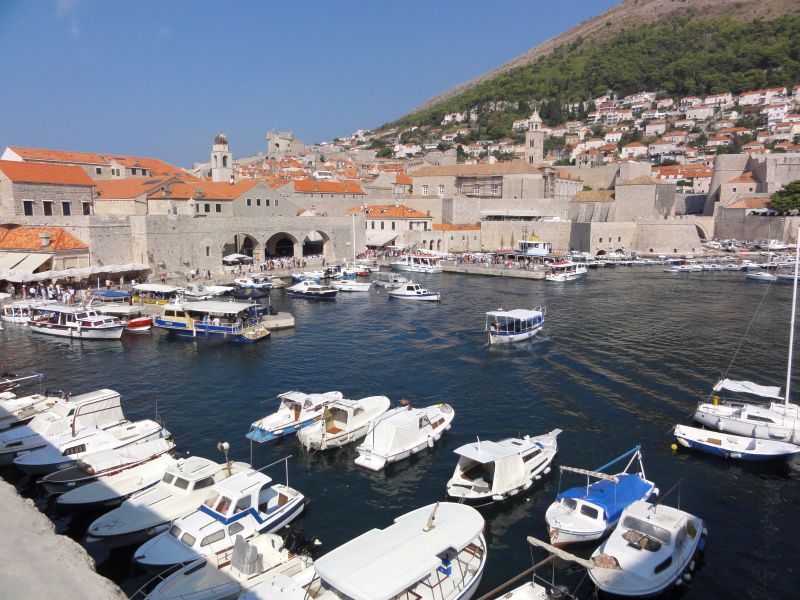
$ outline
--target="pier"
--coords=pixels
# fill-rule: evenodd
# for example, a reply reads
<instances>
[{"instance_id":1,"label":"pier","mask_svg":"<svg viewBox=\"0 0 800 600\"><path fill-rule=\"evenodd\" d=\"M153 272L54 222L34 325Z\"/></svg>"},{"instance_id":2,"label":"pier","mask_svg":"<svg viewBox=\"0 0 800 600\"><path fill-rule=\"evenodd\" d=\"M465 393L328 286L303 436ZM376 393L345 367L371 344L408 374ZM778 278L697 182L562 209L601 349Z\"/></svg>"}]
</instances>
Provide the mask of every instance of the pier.
<instances>
[{"instance_id":1,"label":"pier","mask_svg":"<svg viewBox=\"0 0 800 600\"><path fill-rule=\"evenodd\" d=\"M468 264L455 265L443 263L442 268L444 273L453 273L488 276L517 278L522 279L541 280L545 279L545 269L532 270L518 269L512 269L489 265L488 263Z\"/></svg>"}]
</instances>

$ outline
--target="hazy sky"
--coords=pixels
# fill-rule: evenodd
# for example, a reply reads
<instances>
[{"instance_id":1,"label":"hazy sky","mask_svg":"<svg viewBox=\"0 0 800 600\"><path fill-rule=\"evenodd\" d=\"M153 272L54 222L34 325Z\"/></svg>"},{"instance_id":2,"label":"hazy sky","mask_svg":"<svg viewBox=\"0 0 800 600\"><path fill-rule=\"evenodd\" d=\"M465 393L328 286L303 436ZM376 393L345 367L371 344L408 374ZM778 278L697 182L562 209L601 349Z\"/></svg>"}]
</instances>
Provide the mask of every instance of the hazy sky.
<instances>
[{"instance_id":1,"label":"hazy sky","mask_svg":"<svg viewBox=\"0 0 800 600\"><path fill-rule=\"evenodd\" d=\"M0 53L5 57L0 78L0 148L10 145L153 156L184 166L209 159L210 147L217 129L227 132L235 157L265 150L264 134L269 129L293 131L303 141L314 142L377 126L399 116L435 94L497 66L541 42L614 5L615 0L539 0L479 1L467 0L314 2L176 1L0 0Z\"/></svg>"}]
</instances>

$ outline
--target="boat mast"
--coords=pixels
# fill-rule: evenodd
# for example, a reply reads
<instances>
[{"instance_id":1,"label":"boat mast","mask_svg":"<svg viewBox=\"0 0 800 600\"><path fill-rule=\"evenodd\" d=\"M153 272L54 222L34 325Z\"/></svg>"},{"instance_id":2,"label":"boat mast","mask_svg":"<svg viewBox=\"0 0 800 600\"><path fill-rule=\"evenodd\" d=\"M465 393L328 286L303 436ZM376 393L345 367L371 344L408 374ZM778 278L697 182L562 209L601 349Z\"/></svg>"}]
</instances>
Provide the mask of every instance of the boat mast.
<instances>
[{"instance_id":1,"label":"boat mast","mask_svg":"<svg viewBox=\"0 0 800 600\"><path fill-rule=\"evenodd\" d=\"M795 324L796 306L798 279L798 269L800 265L800 227L798 227L798 233L796 239L796 246L795 269L793 281L792 309L791 311L790 332L786 381L785 398L785 407L789 404L791 377L793 354L794 328Z\"/></svg>"},{"instance_id":2,"label":"boat mast","mask_svg":"<svg viewBox=\"0 0 800 600\"><path fill-rule=\"evenodd\" d=\"M356 245L355 222L355 213L353 213L352 216L352 239L353 259L353 263L355 263L356 257Z\"/></svg>"}]
</instances>

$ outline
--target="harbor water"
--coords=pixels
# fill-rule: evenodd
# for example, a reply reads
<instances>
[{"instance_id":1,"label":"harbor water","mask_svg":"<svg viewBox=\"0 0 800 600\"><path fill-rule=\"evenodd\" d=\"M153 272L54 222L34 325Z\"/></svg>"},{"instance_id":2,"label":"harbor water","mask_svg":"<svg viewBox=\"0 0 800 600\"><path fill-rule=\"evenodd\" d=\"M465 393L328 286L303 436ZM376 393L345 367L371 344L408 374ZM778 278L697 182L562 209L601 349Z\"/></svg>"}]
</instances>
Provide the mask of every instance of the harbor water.
<instances>
[{"instance_id":1,"label":"harbor water","mask_svg":"<svg viewBox=\"0 0 800 600\"><path fill-rule=\"evenodd\" d=\"M800 574L800 464L743 464L671 448L673 424L689 422L692 409L730 365L729 377L784 386L792 286L747 283L742 273L666 274L659 267L595 270L581 281L564 283L446 274L416 276L414 280L443 293L441 304L390 300L383 289L365 294L341 294L331 303L287 298L282 290L272 291L273 307L293 313L298 326L254 345L176 338L155 330L151 335L125 335L121 341L72 341L35 334L7 322L0 334L0 364L15 370L35 369L46 373L46 387L77 393L105 387L119 391L129 419L151 418L158 412L182 451L221 460L216 442L229 441L232 458L262 466L289 455L289 483L311 500L298 526L321 540L323 553L374 527L384 528L403 512L440 500L457 461L452 449L468 442L560 430L558 464L594 469L641 442L646 473L664 493L680 479L683 484L665 500L705 519L710 533L705 561L685 596L692 598L795 598ZM277 408L276 394L293 389L309 392L338 390L351 399L380 394L418 406L447 402L456 410L452 429L436 447L375 475L354 466L355 447L305 455L294 438L253 448L245 437L251 422ZM486 592L546 555L527 546L526 535L547 539L544 513L559 489L583 483L555 469L523 495L485 511L489 557L480 593ZM547 307L544 331L533 340L508 347L488 347L484 335L484 312L497 309L530 308L539 305ZM130 594L148 578L130 563L134 548L108 552L100 545L88 545L99 569ZM59 530L81 541L91 519L62 516L41 499L36 502L51 514ZM276 481L285 480L283 465L266 470ZM34 487L16 478L24 494L36 495ZM800 394L800 377L794 376L793 388Z\"/></svg>"}]
</instances>

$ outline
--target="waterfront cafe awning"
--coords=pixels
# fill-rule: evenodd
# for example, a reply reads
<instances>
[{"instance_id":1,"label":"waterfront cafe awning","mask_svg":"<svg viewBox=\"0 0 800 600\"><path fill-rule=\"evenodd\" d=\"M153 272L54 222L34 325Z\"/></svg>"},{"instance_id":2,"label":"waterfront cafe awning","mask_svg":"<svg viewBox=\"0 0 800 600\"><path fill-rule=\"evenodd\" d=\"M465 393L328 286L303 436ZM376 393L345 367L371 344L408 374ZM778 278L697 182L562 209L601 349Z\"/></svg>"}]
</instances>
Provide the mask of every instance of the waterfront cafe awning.
<instances>
[{"instance_id":1,"label":"waterfront cafe awning","mask_svg":"<svg viewBox=\"0 0 800 600\"><path fill-rule=\"evenodd\" d=\"M23 252L2 252L0 255L0 269L13 269L18 264L28 257L29 253Z\"/></svg>"},{"instance_id":2,"label":"waterfront cafe awning","mask_svg":"<svg viewBox=\"0 0 800 600\"><path fill-rule=\"evenodd\" d=\"M397 233L375 233L367 232L366 237L366 246L371 247L385 247L397 238Z\"/></svg>"},{"instance_id":3,"label":"waterfront cafe awning","mask_svg":"<svg viewBox=\"0 0 800 600\"><path fill-rule=\"evenodd\" d=\"M19 268L9 269L0 267L0 279L16 283L24 283L38 281L65 279L71 277L75 278L88 277L100 274L113 274L128 273L144 271L150 268L140 263L131 263L120 265L114 264L110 265L79 268L71 268L59 271L53 270L44 271L39 273L33 273L32 270L39 267L42 263L37 264L37 261L25 262L26 269ZM34 256L46 256L45 260L53 255L38 255Z\"/></svg>"},{"instance_id":4,"label":"waterfront cafe awning","mask_svg":"<svg viewBox=\"0 0 800 600\"><path fill-rule=\"evenodd\" d=\"M32 253L14 267L15 270L33 272L47 262L52 260L54 254L50 253Z\"/></svg>"}]
</instances>

